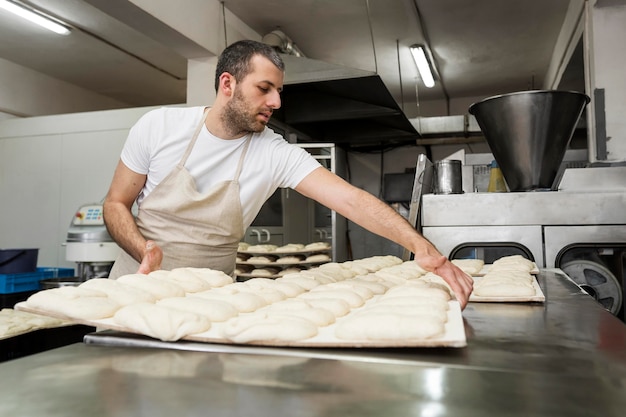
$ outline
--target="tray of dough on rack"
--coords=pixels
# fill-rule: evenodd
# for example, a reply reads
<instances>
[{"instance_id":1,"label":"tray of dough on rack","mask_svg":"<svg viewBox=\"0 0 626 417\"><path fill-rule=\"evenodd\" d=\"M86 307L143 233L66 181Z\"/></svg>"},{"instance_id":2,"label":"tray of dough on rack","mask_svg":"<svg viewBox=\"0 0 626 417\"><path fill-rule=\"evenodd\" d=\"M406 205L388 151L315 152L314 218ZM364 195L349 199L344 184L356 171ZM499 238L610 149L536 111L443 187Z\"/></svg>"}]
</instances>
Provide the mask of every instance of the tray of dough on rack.
<instances>
[{"instance_id":1,"label":"tray of dough on rack","mask_svg":"<svg viewBox=\"0 0 626 417\"><path fill-rule=\"evenodd\" d=\"M473 259L451 260L454 264L473 277L474 281L473 291L469 298L469 302L545 302L545 296L535 277L539 272L537 265L532 261L517 255L500 258L492 264L485 265L482 260Z\"/></svg>"},{"instance_id":2,"label":"tray of dough on rack","mask_svg":"<svg viewBox=\"0 0 626 417\"><path fill-rule=\"evenodd\" d=\"M89 280L77 287L66 287L40 291L15 307L20 310L64 319L104 329L139 334L163 341L173 342L180 340L209 343L261 346L375 348L418 347L463 347L467 344L460 306L441 277L424 272L414 261L404 262L395 256L375 256L359 260L327 264L277 279L256 278L241 282L232 282L232 278L219 271L196 268L180 268L169 271L156 271L148 275L134 274L123 276L116 280L100 279Z\"/></svg>"},{"instance_id":3,"label":"tray of dough on rack","mask_svg":"<svg viewBox=\"0 0 626 417\"><path fill-rule=\"evenodd\" d=\"M239 279L247 279L259 277L272 278L278 278L289 273L296 273L304 269L309 269L332 261L330 253L331 249L330 245L324 242L315 242L307 245L301 244L288 244L281 247L268 244L251 246L242 242L237 253L235 276Z\"/></svg>"}]
</instances>

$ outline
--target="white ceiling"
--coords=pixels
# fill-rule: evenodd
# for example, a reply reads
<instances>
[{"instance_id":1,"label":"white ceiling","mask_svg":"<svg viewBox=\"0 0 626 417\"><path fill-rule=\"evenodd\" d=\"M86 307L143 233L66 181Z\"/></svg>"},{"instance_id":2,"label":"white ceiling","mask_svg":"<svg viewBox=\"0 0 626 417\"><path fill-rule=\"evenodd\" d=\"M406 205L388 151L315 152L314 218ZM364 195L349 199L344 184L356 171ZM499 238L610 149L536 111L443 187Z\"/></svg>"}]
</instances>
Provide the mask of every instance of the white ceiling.
<instances>
[{"instance_id":1,"label":"white ceiling","mask_svg":"<svg viewBox=\"0 0 626 417\"><path fill-rule=\"evenodd\" d=\"M428 90L418 83L419 101L480 97L535 88L541 88L570 0L225 0L224 7L261 35L280 27L307 57L359 69L377 72L399 105L415 102L417 73L408 51L408 46L415 43L429 43L440 77L435 88ZM150 22L131 16L118 20L110 10L126 2L122 0L23 0L28 4L70 23L76 27L69 36L53 36L21 22L4 10L0 10L0 58L7 60L126 103L131 107L185 102L188 51L180 35L161 30L158 37ZM181 8L190 0L178 0ZM134 21L131 27L121 21Z\"/></svg>"}]
</instances>

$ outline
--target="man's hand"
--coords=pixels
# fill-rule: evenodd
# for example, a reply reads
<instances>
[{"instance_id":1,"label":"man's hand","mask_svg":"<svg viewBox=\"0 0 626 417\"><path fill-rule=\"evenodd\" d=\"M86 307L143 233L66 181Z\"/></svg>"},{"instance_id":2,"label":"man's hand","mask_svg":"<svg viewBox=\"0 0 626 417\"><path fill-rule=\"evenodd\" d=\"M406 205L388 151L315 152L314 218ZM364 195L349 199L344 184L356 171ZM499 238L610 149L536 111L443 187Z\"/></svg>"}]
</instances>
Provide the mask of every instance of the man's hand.
<instances>
[{"instance_id":1,"label":"man's hand","mask_svg":"<svg viewBox=\"0 0 626 417\"><path fill-rule=\"evenodd\" d=\"M429 256L418 259L416 257L416 262L424 269L430 271L443 278L451 288L460 304L463 310L467 304L468 300L473 288L473 279L459 268L442 255L436 256Z\"/></svg>"},{"instance_id":2,"label":"man's hand","mask_svg":"<svg viewBox=\"0 0 626 417\"><path fill-rule=\"evenodd\" d=\"M148 240L146 243L145 249L139 269L137 273L143 274L147 274L153 271L161 269L161 264L163 256L162 250L154 241Z\"/></svg>"}]
</instances>

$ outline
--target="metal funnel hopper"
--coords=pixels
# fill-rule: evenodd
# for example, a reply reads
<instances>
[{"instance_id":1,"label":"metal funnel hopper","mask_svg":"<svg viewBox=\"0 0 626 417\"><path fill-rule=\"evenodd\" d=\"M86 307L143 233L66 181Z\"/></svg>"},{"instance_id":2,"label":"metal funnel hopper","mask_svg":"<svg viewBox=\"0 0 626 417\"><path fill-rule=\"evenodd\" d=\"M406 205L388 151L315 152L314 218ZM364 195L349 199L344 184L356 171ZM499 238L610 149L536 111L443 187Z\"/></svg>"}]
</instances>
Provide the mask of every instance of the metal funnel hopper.
<instances>
[{"instance_id":1,"label":"metal funnel hopper","mask_svg":"<svg viewBox=\"0 0 626 417\"><path fill-rule=\"evenodd\" d=\"M590 100L588 96L582 93L563 91L525 91L491 97L471 105L468 110L476 119L498 164L511 191L523 191L551 189L558 173L559 168L582 112Z\"/></svg>"}]
</instances>

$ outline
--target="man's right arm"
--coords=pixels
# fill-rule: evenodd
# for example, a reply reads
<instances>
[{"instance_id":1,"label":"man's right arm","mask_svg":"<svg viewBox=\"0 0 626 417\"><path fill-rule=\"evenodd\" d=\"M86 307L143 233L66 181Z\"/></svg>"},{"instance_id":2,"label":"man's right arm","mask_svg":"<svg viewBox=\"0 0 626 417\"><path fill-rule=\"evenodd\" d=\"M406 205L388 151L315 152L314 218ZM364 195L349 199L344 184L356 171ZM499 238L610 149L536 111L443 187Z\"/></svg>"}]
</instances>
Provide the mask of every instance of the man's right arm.
<instances>
[{"instance_id":1,"label":"man's right arm","mask_svg":"<svg viewBox=\"0 0 626 417\"><path fill-rule=\"evenodd\" d=\"M110 188L105 199L103 207L104 213L104 221L108 231L111 236L121 248L142 264L140 270L145 273L160 268L162 257L161 250L152 242L145 239L139 231L131 210L133 204L146 181L146 175L136 173L130 169L120 160L116 168Z\"/></svg>"}]
</instances>

